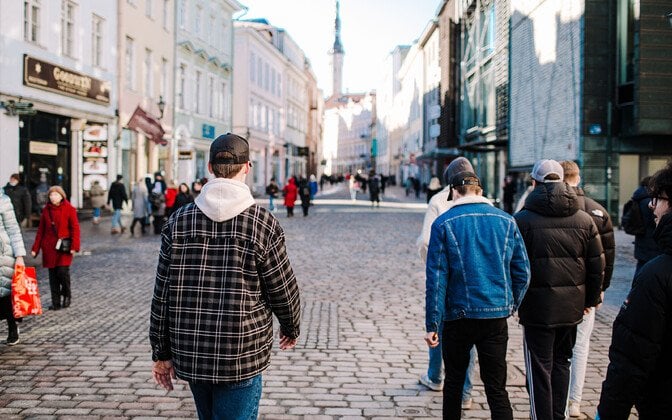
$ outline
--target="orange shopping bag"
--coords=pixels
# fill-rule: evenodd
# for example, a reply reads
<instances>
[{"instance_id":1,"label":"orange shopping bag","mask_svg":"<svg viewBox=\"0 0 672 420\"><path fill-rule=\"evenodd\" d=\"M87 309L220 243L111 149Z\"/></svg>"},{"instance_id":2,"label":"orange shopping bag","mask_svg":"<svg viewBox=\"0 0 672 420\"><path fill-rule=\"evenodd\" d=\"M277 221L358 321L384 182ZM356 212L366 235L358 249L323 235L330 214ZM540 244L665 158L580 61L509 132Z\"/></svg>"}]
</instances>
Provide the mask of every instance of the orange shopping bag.
<instances>
[{"instance_id":1,"label":"orange shopping bag","mask_svg":"<svg viewBox=\"0 0 672 420\"><path fill-rule=\"evenodd\" d=\"M15 318L21 318L30 315L42 315L42 307L38 289L38 285L36 277L36 272L34 267L28 267L20 265L16 265L12 282L12 298L13 314Z\"/></svg>"}]
</instances>

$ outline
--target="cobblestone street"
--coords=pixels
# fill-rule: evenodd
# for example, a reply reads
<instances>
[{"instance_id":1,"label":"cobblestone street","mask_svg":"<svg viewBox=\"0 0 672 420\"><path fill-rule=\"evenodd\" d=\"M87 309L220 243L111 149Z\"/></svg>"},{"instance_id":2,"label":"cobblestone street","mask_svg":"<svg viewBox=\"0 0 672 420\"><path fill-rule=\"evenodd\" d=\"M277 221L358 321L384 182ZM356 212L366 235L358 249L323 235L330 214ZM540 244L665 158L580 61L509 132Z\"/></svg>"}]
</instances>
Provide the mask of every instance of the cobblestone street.
<instances>
[{"instance_id":1,"label":"cobblestone street","mask_svg":"<svg viewBox=\"0 0 672 420\"><path fill-rule=\"evenodd\" d=\"M276 213L286 232L289 255L301 288L303 309L302 334L295 350L274 352L270 369L265 373L260 419L288 418L438 418L441 412L441 393L429 391L417 382L427 366L427 349L424 343L424 267L414 247L424 216L423 199L406 198L400 187L390 188L381 208L371 208L366 201L336 205L328 199L346 200L346 191L334 187L317 201L308 217L301 217L298 207L294 219L286 219L283 207ZM72 267L72 307L58 311L45 310L50 305L47 271L37 269L44 310L44 315L30 318L21 323L21 343L14 347L0 345L0 418L195 418L195 408L188 388L179 380L175 390L168 393L153 383L148 338L149 311L159 244L159 236L110 235L110 221L108 217L98 226L82 220L82 254L76 257ZM592 340L582 411L592 419L608 362L607 354L613 319L629 288L635 264L632 254L632 237L617 231L617 268L605 303L598 313ZM521 330L513 319L509 323L509 391L516 418L529 418L527 393L524 384ZM464 412L464 418L489 418L483 387L479 379L475 380L473 409ZM31 247L35 229L25 232L26 248ZM27 258L27 264L41 266L41 259ZM3 339L7 329L3 321L0 328Z\"/></svg>"}]
</instances>

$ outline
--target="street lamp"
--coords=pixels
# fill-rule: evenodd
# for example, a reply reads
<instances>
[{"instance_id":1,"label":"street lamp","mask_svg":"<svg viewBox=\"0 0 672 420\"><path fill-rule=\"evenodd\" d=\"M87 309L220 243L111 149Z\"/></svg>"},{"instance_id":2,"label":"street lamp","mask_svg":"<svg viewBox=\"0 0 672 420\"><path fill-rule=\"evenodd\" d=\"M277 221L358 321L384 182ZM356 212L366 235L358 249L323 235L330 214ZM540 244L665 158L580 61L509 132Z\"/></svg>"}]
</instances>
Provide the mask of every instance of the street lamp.
<instances>
[{"instance_id":1,"label":"street lamp","mask_svg":"<svg viewBox=\"0 0 672 420\"><path fill-rule=\"evenodd\" d=\"M160 95L159 100L159 102L157 103L160 113L159 119L163 119L161 118L163 117L166 103L164 101L162 95Z\"/></svg>"}]
</instances>

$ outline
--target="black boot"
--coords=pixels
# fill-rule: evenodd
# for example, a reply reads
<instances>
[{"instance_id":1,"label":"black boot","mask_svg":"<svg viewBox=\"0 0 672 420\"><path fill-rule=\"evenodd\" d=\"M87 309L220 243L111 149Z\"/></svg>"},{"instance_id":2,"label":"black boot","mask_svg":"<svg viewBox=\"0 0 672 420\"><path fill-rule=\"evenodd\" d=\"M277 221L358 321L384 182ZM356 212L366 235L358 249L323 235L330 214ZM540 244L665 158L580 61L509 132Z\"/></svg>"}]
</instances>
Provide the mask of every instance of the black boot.
<instances>
[{"instance_id":1,"label":"black boot","mask_svg":"<svg viewBox=\"0 0 672 420\"><path fill-rule=\"evenodd\" d=\"M62 308L68 308L70 306L71 302L71 297L64 297L63 302Z\"/></svg>"},{"instance_id":2,"label":"black boot","mask_svg":"<svg viewBox=\"0 0 672 420\"><path fill-rule=\"evenodd\" d=\"M19 330L15 320L11 319L12 320L8 319L7 321L8 325L8 335L7 342L6 340L7 345L12 346L18 344L20 340L19 337Z\"/></svg>"}]
</instances>

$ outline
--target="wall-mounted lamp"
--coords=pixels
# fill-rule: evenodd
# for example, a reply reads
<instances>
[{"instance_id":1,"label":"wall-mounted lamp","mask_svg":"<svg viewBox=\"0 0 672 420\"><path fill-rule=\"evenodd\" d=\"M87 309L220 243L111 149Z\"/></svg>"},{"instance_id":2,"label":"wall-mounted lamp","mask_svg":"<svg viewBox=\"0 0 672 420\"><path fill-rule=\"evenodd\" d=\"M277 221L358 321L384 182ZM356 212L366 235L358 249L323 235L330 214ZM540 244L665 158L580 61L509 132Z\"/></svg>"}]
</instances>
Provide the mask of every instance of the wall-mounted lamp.
<instances>
[{"instance_id":1,"label":"wall-mounted lamp","mask_svg":"<svg viewBox=\"0 0 672 420\"><path fill-rule=\"evenodd\" d=\"M672 28L672 12L668 12L666 15L666 17L671 28Z\"/></svg>"},{"instance_id":2,"label":"wall-mounted lamp","mask_svg":"<svg viewBox=\"0 0 672 420\"><path fill-rule=\"evenodd\" d=\"M157 103L160 113L159 119L161 119L163 117L166 103L164 101L162 95L160 95L159 102Z\"/></svg>"}]
</instances>

